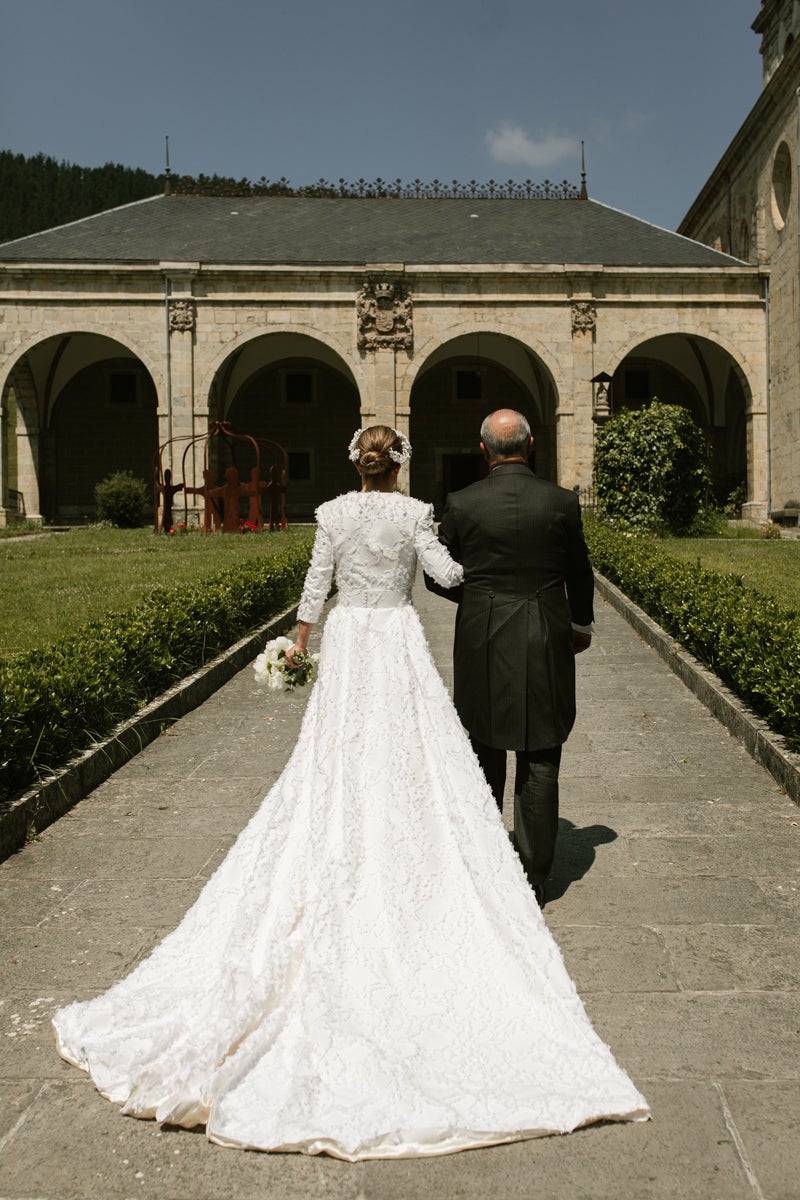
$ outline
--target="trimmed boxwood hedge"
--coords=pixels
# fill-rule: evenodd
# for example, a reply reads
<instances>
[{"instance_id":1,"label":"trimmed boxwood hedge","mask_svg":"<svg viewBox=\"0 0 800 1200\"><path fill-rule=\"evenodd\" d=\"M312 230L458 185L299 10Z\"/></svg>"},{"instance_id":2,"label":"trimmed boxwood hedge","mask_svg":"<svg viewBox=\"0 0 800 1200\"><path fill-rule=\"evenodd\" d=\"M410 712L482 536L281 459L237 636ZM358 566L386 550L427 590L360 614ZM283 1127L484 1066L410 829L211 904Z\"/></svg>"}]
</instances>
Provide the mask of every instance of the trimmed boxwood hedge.
<instances>
[{"instance_id":1,"label":"trimmed boxwood hedge","mask_svg":"<svg viewBox=\"0 0 800 1200\"><path fill-rule=\"evenodd\" d=\"M153 590L147 600L126 611L89 624L45 650L32 651L0 667L0 802L8 799L108 733L116 725L293 602L299 594L311 553L311 539L292 545L270 557L250 561L191 586Z\"/></svg>"},{"instance_id":2,"label":"trimmed boxwood hedge","mask_svg":"<svg viewBox=\"0 0 800 1200\"><path fill-rule=\"evenodd\" d=\"M765 719L771 728L785 737L794 750L800 750L800 614L787 610L771 598L744 585L738 576L711 571L696 563L687 563L673 559L644 537L616 530L589 512L584 519L586 536L594 566Z\"/></svg>"}]
</instances>

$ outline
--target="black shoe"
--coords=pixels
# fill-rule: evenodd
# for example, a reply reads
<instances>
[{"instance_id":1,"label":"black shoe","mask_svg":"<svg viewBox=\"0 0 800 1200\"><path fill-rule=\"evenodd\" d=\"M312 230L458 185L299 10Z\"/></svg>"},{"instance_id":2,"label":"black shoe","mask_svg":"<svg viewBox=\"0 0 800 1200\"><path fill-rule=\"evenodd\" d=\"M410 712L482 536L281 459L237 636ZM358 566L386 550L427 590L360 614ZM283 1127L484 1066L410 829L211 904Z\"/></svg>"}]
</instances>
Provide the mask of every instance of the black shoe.
<instances>
[{"instance_id":1,"label":"black shoe","mask_svg":"<svg viewBox=\"0 0 800 1200\"><path fill-rule=\"evenodd\" d=\"M537 903L541 910L543 909L545 904L545 894L544 885L540 883L536 884L531 883L531 886Z\"/></svg>"}]
</instances>

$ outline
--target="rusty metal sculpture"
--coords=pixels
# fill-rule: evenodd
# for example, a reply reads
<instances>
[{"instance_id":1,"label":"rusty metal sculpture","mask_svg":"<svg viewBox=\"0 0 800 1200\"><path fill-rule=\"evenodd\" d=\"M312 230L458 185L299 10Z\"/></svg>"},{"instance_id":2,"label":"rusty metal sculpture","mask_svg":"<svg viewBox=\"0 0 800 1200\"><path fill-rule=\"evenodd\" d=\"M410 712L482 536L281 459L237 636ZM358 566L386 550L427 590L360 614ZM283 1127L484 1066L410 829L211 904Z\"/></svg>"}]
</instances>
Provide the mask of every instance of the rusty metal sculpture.
<instances>
[{"instance_id":1,"label":"rusty metal sculpture","mask_svg":"<svg viewBox=\"0 0 800 1200\"><path fill-rule=\"evenodd\" d=\"M154 457L154 532L174 532L173 499L182 490L184 499L184 528L188 528L189 497L203 497L203 532L207 533L221 529L225 534L264 530L261 498L265 493L270 497L269 530L287 528L285 498L288 475L288 457L283 446L271 439L234 433L229 422L213 421L205 434L191 436L185 435L169 439L158 448ZM235 444L241 442L249 443L255 458L248 482L241 482L235 460L226 468L224 481L218 484L209 465L209 447L213 439L219 439L226 445L231 461L235 459ZM179 443L185 443L181 460L182 482L173 485L171 468L164 466L165 454ZM186 469L193 461L193 449L203 443L203 486L191 486ZM272 460L269 470L269 482L261 478L262 448ZM241 516L241 500L246 497L248 501L247 519Z\"/></svg>"}]
</instances>

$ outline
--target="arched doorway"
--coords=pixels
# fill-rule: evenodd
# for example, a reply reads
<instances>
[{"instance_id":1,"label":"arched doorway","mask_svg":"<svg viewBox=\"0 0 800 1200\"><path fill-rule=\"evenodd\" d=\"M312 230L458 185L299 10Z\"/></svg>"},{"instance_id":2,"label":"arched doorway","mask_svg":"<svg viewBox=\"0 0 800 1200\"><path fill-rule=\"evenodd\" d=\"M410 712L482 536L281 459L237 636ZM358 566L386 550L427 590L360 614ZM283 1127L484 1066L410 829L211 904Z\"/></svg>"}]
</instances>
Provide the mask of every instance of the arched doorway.
<instances>
[{"instance_id":1,"label":"arched doorway","mask_svg":"<svg viewBox=\"0 0 800 1200\"><path fill-rule=\"evenodd\" d=\"M664 403L680 405L688 409L705 433L710 446L712 483L716 500L722 503L747 480L746 417L748 398L744 376L730 353L716 343L704 337L682 334L666 334L645 341L627 355L614 372L611 388L612 411L641 408L654 397Z\"/></svg>"},{"instance_id":2,"label":"arched doorway","mask_svg":"<svg viewBox=\"0 0 800 1200\"><path fill-rule=\"evenodd\" d=\"M531 464L538 475L547 479L556 479L556 453L555 430L556 390L551 374L540 358L520 341L503 334L481 332L454 337L434 351L421 367L412 388L410 410L410 436L414 450L411 468L411 494L434 503L435 511L440 515L446 495L480 478L486 469L479 447L479 428L486 414L501 407L515 408L527 417L534 435L535 446Z\"/></svg>"},{"instance_id":3,"label":"arched doorway","mask_svg":"<svg viewBox=\"0 0 800 1200\"><path fill-rule=\"evenodd\" d=\"M156 385L144 364L130 348L113 338L89 332L73 331L51 336L28 350L12 369L4 394L4 430L8 443L3 456L9 494L14 490L13 475L29 516L35 508L44 518L65 523L83 523L95 514L94 489L98 482L114 471L129 470L149 486L152 480L152 459L159 439Z\"/></svg>"},{"instance_id":4,"label":"arched doorway","mask_svg":"<svg viewBox=\"0 0 800 1200\"><path fill-rule=\"evenodd\" d=\"M357 385L347 365L329 346L305 334L277 333L254 338L232 353L215 375L209 409L209 418L229 421L234 432L277 441L287 451L289 479L286 506L289 520L311 519L316 505L356 486L357 478L345 452L350 439L360 422L360 405ZM218 475L229 464L222 459L230 453L242 479L253 466L251 447L240 442L234 450L216 439L212 443L211 469Z\"/></svg>"}]
</instances>

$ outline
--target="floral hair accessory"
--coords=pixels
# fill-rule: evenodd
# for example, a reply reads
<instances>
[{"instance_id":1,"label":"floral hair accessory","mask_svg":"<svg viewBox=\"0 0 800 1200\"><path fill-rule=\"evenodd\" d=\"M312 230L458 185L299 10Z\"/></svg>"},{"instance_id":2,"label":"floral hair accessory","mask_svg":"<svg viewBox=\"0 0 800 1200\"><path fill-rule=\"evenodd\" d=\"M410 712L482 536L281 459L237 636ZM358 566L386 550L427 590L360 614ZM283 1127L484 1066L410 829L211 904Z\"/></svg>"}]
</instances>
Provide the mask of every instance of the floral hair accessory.
<instances>
[{"instance_id":1,"label":"floral hair accessory","mask_svg":"<svg viewBox=\"0 0 800 1200\"><path fill-rule=\"evenodd\" d=\"M412 455L412 447L407 437L399 431L394 431L401 443L401 451L389 450L389 456L394 462L400 465L404 465L408 463Z\"/></svg>"},{"instance_id":2,"label":"floral hair accessory","mask_svg":"<svg viewBox=\"0 0 800 1200\"><path fill-rule=\"evenodd\" d=\"M359 428L355 432L348 446L348 455L350 460L354 462L359 462L361 452L357 445L359 439L363 433L363 429Z\"/></svg>"},{"instance_id":3,"label":"floral hair accessory","mask_svg":"<svg viewBox=\"0 0 800 1200\"><path fill-rule=\"evenodd\" d=\"M401 443L401 451L389 450L389 456L397 465L404 465L408 463L412 455L412 447L406 435L397 430L392 430ZM356 463L360 460L361 450L358 446L358 442L364 430L360 427L354 434L348 446L348 454L350 461Z\"/></svg>"}]
</instances>

